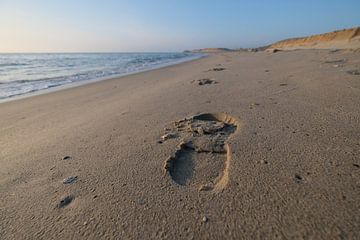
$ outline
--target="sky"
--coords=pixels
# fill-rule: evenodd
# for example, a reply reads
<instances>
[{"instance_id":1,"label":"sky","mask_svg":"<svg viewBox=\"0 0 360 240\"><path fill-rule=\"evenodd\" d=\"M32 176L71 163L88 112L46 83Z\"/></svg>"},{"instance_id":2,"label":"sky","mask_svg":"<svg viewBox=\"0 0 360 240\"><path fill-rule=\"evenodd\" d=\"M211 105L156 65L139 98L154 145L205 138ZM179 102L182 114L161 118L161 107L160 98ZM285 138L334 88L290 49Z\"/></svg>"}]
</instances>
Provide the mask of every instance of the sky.
<instances>
[{"instance_id":1,"label":"sky","mask_svg":"<svg viewBox=\"0 0 360 240\"><path fill-rule=\"evenodd\" d=\"M0 52L163 52L210 47L222 47L233 48L262 46L282 39L326 32L346 28L360 26L360 0L184 0L0 0Z\"/></svg>"}]
</instances>

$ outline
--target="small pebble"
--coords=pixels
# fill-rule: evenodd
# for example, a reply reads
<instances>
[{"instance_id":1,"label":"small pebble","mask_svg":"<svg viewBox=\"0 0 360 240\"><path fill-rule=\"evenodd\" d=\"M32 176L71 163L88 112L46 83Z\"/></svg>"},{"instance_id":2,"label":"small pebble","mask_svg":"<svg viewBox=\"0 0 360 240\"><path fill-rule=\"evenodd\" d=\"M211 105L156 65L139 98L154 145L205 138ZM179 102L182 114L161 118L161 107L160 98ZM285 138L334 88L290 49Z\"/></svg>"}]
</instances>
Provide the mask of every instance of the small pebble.
<instances>
[{"instance_id":1,"label":"small pebble","mask_svg":"<svg viewBox=\"0 0 360 240\"><path fill-rule=\"evenodd\" d=\"M70 160L71 158L71 156L67 156L63 157L63 160Z\"/></svg>"},{"instance_id":2,"label":"small pebble","mask_svg":"<svg viewBox=\"0 0 360 240\"><path fill-rule=\"evenodd\" d=\"M295 173L294 180L296 183L300 183L302 179L302 177L300 175L296 174Z\"/></svg>"},{"instance_id":3,"label":"small pebble","mask_svg":"<svg viewBox=\"0 0 360 240\"><path fill-rule=\"evenodd\" d=\"M268 164L268 161L264 160L261 160L260 163L263 164Z\"/></svg>"},{"instance_id":4,"label":"small pebble","mask_svg":"<svg viewBox=\"0 0 360 240\"><path fill-rule=\"evenodd\" d=\"M204 223L208 222L208 219L205 215L202 219L203 224Z\"/></svg>"}]
</instances>

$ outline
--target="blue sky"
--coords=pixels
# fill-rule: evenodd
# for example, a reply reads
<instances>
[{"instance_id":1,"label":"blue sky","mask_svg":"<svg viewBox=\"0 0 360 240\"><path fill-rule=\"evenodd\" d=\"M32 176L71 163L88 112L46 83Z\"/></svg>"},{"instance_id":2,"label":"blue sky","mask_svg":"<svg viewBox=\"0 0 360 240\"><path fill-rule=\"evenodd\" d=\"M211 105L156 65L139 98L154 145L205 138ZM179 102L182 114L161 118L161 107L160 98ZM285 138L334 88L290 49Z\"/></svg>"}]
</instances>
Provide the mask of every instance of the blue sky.
<instances>
[{"instance_id":1,"label":"blue sky","mask_svg":"<svg viewBox=\"0 0 360 240\"><path fill-rule=\"evenodd\" d=\"M76 0L0 0L0 52L82 52L93 51L97 52L108 51L181 51L185 49L208 47L227 47L231 48L246 47L253 47L267 44L281 39L331 31L338 29L360 26L360 0L354 0L266 0L217 0Z\"/></svg>"}]
</instances>

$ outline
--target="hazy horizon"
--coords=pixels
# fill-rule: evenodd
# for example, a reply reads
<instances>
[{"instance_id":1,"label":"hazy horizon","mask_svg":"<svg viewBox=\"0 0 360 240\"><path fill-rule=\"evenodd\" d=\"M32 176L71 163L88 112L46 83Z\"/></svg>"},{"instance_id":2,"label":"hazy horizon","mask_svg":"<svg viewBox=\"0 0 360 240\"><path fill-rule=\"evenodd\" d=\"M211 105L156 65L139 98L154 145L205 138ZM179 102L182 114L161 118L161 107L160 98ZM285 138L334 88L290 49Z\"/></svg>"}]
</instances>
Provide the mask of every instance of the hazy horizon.
<instances>
[{"instance_id":1,"label":"hazy horizon","mask_svg":"<svg viewBox=\"0 0 360 240\"><path fill-rule=\"evenodd\" d=\"M211 2L203 0L195 1L156 0L151 2L143 0L105 1L88 1L82 0L74 2L67 0L62 1L28 0L11 1L3 0L0 4L0 53L59 53L84 52L172 52L209 47L242 48L263 46L282 39L304 36L360 26L360 15L357 10L360 9L360 2L352 0L339 2L335 1L320 1L314 2L307 0L299 2L279 1L240 1L231 0L219 2Z\"/></svg>"}]
</instances>

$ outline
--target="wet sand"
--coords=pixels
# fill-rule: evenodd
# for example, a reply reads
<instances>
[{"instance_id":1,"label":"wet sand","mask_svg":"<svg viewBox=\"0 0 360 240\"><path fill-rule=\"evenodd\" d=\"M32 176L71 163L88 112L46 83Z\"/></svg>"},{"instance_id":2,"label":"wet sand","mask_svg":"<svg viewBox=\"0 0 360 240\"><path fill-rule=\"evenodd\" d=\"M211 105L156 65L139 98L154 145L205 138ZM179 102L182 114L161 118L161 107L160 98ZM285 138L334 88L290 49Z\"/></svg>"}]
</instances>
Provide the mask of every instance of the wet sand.
<instances>
[{"instance_id":1,"label":"wet sand","mask_svg":"<svg viewBox=\"0 0 360 240\"><path fill-rule=\"evenodd\" d=\"M335 51L325 50L299 50L273 53L260 52L256 53L234 52L212 55L203 59L151 71L94 83L0 104L0 234L3 239L286 239L360 239L360 52L348 50Z\"/></svg>"}]
</instances>

